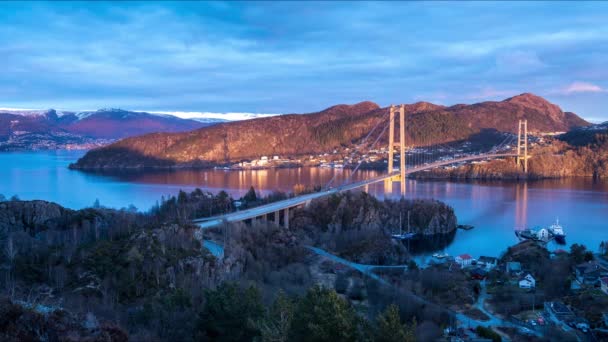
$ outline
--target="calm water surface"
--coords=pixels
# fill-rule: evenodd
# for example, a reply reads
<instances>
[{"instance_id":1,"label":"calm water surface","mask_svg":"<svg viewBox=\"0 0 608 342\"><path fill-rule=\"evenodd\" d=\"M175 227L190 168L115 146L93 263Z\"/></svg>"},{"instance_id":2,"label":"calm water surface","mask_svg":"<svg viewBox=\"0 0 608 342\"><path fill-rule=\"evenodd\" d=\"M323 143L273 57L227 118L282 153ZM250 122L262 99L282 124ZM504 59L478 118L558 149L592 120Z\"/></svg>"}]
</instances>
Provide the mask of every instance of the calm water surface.
<instances>
[{"instance_id":1,"label":"calm water surface","mask_svg":"<svg viewBox=\"0 0 608 342\"><path fill-rule=\"evenodd\" d=\"M582 243L596 251L601 240L608 240L608 183L582 179L569 179L520 183L499 182L467 183L407 180L408 198L432 198L444 201L454 207L460 223L474 225L475 229L468 231L458 231L453 241L444 250L451 255L469 253L476 257L483 255L497 255L511 245L517 242L513 231L515 227L547 226L558 217L567 232L567 243ZM218 170L159 172L138 172L115 174L96 174L70 170L66 166L85 153L81 151L56 151L50 152L0 153L0 193L8 197L16 194L22 199L44 199L75 209L91 206L97 198L104 206L120 208L132 204L141 210L147 210L161 197L177 193L180 189L191 190L197 187L215 192L224 189L236 197L245 193L251 185L263 192L274 190L291 191L295 184L324 185L335 175L335 184L340 184L348 178L350 170L339 170L311 168L247 171L222 171ZM399 183L395 183L391 190L381 183L368 188L369 192L381 198L397 196ZM362 171L354 180L377 175L374 171ZM549 245L550 249L564 247Z\"/></svg>"}]
</instances>

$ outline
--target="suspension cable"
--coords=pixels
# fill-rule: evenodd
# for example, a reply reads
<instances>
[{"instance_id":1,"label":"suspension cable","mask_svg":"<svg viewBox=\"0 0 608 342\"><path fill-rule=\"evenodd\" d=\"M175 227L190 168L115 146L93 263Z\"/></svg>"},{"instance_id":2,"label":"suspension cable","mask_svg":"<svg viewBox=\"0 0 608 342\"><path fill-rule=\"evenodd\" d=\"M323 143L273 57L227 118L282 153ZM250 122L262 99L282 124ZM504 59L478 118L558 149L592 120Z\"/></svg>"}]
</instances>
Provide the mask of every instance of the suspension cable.
<instances>
[{"instance_id":1,"label":"suspension cable","mask_svg":"<svg viewBox=\"0 0 608 342\"><path fill-rule=\"evenodd\" d=\"M351 154L351 156L362 146L365 144L366 140L370 137L380 124L383 120L384 116L389 112L385 112L384 114L380 116L380 120L378 120L378 121L370 131L355 148ZM326 189L332 184L335 179L337 175L338 174L334 172L334 174L327 184L325 185L324 189ZM379 134L382 135L384 131L384 130ZM354 172L350 174L352 175ZM376 141L378 140L377 138Z\"/></svg>"}]
</instances>

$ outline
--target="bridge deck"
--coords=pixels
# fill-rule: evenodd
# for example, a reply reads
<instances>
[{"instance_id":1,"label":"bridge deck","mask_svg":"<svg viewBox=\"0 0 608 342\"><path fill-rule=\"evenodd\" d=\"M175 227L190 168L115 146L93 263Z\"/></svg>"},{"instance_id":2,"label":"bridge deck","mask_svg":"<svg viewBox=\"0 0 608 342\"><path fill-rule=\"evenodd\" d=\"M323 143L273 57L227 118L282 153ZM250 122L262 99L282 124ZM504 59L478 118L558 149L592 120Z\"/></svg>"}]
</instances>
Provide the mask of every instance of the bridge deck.
<instances>
[{"instance_id":1,"label":"bridge deck","mask_svg":"<svg viewBox=\"0 0 608 342\"><path fill-rule=\"evenodd\" d=\"M299 196L253 208L217 216L192 220L203 229L219 225L224 222L236 222L263 216L281 210L298 206L315 199L345 191L353 190L357 188L383 181L389 178L399 175L399 171L353 183L333 188L323 191ZM412 168L406 170L406 175L451 164L469 161L492 158L517 156L517 154L509 153L507 154L488 154L469 156L456 159L441 161Z\"/></svg>"}]
</instances>

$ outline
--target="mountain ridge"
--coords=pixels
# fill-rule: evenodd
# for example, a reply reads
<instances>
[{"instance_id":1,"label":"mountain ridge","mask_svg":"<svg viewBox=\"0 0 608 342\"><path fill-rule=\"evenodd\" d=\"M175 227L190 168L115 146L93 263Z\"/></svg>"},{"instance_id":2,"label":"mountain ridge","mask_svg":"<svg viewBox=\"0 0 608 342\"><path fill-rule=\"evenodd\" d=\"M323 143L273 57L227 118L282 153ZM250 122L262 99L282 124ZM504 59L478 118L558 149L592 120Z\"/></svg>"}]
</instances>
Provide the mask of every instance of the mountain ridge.
<instances>
[{"instance_id":1,"label":"mountain ridge","mask_svg":"<svg viewBox=\"0 0 608 342\"><path fill-rule=\"evenodd\" d=\"M168 132L187 131L213 124L214 122L206 123L188 119L183 119L171 116L164 116L141 112L136 112L119 109L101 109L96 111L76 112L50 110L0 110L0 151L69 148L87 148L104 145L117 139L154 132L163 131Z\"/></svg>"},{"instance_id":2,"label":"mountain ridge","mask_svg":"<svg viewBox=\"0 0 608 342\"><path fill-rule=\"evenodd\" d=\"M183 133L157 133L124 139L108 146L90 151L72 167L81 169L167 167L205 167L219 163L225 163L258 158L265 155L296 156L326 152L336 148L350 146L360 141L376 125L382 126L381 121L388 109L370 101L365 101L350 105L336 105L317 112L305 114L289 114L237 122L223 123ZM547 132L566 131L572 128L590 124L573 113L568 114L555 105L536 95L526 93L501 101L489 101L468 105L456 105L448 107L422 102L404 105L408 118L406 129L406 141L418 145L464 140L484 130L488 129L515 133L518 119L528 119L530 132ZM386 144L386 137L381 137L380 141Z\"/></svg>"}]
</instances>

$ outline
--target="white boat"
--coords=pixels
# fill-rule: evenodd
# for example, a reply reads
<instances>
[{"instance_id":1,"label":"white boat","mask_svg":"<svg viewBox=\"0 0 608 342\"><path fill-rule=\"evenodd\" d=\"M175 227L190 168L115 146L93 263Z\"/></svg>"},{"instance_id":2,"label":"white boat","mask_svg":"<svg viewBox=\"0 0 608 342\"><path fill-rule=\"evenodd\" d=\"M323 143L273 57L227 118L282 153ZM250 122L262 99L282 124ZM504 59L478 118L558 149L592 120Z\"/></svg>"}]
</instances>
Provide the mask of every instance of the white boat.
<instances>
[{"instance_id":1,"label":"white boat","mask_svg":"<svg viewBox=\"0 0 608 342\"><path fill-rule=\"evenodd\" d=\"M436 258L441 259L445 258L449 256L447 253L436 253L432 255L432 256Z\"/></svg>"},{"instance_id":2,"label":"white boat","mask_svg":"<svg viewBox=\"0 0 608 342\"><path fill-rule=\"evenodd\" d=\"M566 235L564 231L562 226L559 223L559 219L557 219L555 223L551 225L548 229L549 233L559 242L565 242L565 239Z\"/></svg>"}]
</instances>

